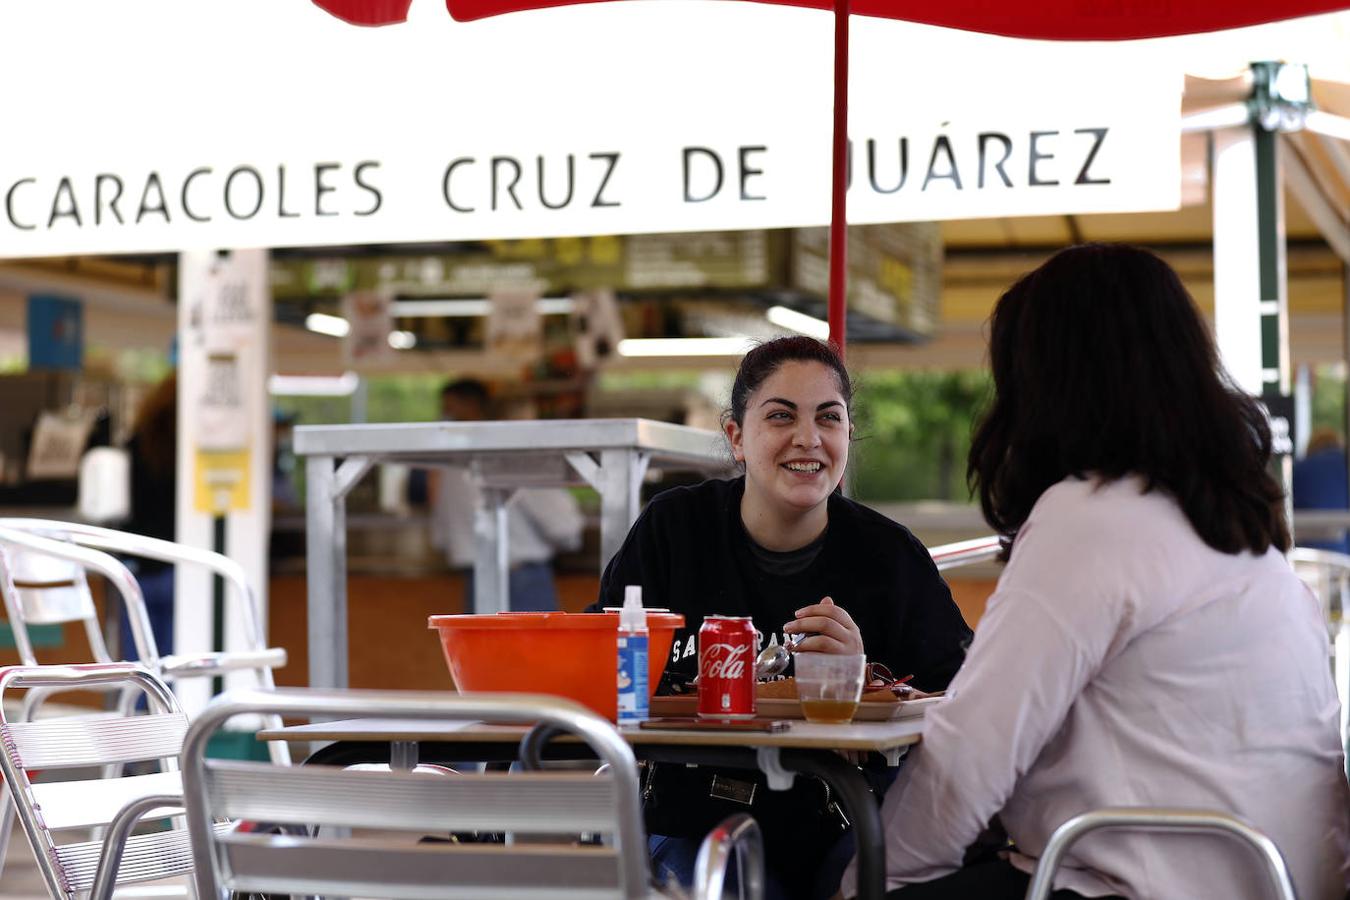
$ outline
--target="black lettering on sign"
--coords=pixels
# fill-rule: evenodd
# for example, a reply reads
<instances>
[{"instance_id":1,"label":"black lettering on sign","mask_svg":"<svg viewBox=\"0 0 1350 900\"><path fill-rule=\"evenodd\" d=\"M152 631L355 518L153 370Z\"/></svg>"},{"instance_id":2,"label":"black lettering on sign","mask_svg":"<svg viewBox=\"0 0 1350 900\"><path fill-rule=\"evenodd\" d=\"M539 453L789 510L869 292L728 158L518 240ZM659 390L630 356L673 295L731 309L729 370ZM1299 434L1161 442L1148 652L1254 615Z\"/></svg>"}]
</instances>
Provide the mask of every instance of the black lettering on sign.
<instances>
[{"instance_id":1,"label":"black lettering on sign","mask_svg":"<svg viewBox=\"0 0 1350 900\"><path fill-rule=\"evenodd\" d=\"M545 185L545 159L543 155L537 156L537 181L538 199L545 208L552 210L562 209L570 204L574 193L575 183L575 158L573 154L567 154L566 196L560 203L554 204L548 200Z\"/></svg>"},{"instance_id":2,"label":"black lettering on sign","mask_svg":"<svg viewBox=\"0 0 1350 900\"><path fill-rule=\"evenodd\" d=\"M1054 160L1054 153L1043 153L1037 148L1041 139L1057 136L1059 131L1032 131L1029 137L1029 153L1028 182L1029 186L1057 186L1060 182L1054 179L1043 179L1038 176L1037 171L1038 163L1043 160Z\"/></svg>"},{"instance_id":3,"label":"black lettering on sign","mask_svg":"<svg viewBox=\"0 0 1350 900\"><path fill-rule=\"evenodd\" d=\"M931 181L938 179L950 179L956 190L962 190L962 185L958 169L951 146L949 138L945 135L939 135L935 140L926 175L921 190L926 191ZM945 155L947 162L947 171L941 171L937 167L938 158L940 154Z\"/></svg>"},{"instance_id":4,"label":"black lettering on sign","mask_svg":"<svg viewBox=\"0 0 1350 900\"><path fill-rule=\"evenodd\" d=\"M382 204L382 193L373 185L363 180L363 175L366 169L379 167L380 163L376 161L362 161L355 166L353 178L357 186L371 194L373 198L373 204L369 209L356 211L355 215L364 217L375 214L380 208Z\"/></svg>"},{"instance_id":5,"label":"black lettering on sign","mask_svg":"<svg viewBox=\"0 0 1350 900\"><path fill-rule=\"evenodd\" d=\"M457 212L466 213L471 213L475 211L475 207L469 206L458 206L451 197L450 182L457 167L475 163L475 158L459 158L451 162L447 167L443 179L443 196L448 206Z\"/></svg>"},{"instance_id":6,"label":"black lettering on sign","mask_svg":"<svg viewBox=\"0 0 1350 900\"><path fill-rule=\"evenodd\" d=\"M317 163L314 168L315 186L315 213L317 217L330 217L340 215L334 211L325 211L323 207L323 196L327 193L334 192L336 188L325 182L325 174L341 169L341 163L333 162L329 163Z\"/></svg>"},{"instance_id":7,"label":"black lettering on sign","mask_svg":"<svg viewBox=\"0 0 1350 900\"><path fill-rule=\"evenodd\" d=\"M712 150L704 147L683 147L683 169L684 203L695 203L704 202L711 199L719 193L723 185L724 175L723 165L719 155ZM697 197L691 192L692 180L692 163L700 157L705 159L713 165L715 172L715 185L712 190L702 196Z\"/></svg>"},{"instance_id":8,"label":"black lettering on sign","mask_svg":"<svg viewBox=\"0 0 1350 900\"><path fill-rule=\"evenodd\" d=\"M111 181L115 186L115 191L109 200L107 206L119 224L123 224L123 218L116 205L122 196L124 187L122 179L117 175L109 173L99 173L95 179L95 198L94 219L96 227L102 223L103 202L102 197L103 185L105 181Z\"/></svg>"},{"instance_id":9,"label":"black lettering on sign","mask_svg":"<svg viewBox=\"0 0 1350 900\"><path fill-rule=\"evenodd\" d=\"M231 171L226 180L224 190L224 200L227 212L232 217L238 220L248 220L256 216L262 207L264 200L264 187L263 180L259 172L251 166L246 165L238 167ZM256 194L253 208L244 215L235 210L233 186L236 178L243 175L251 176L255 185Z\"/></svg>"},{"instance_id":10,"label":"black lettering on sign","mask_svg":"<svg viewBox=\"0 0 1350 900\"><path fill-rule=\"evenodd\" d=\"M604 191L614 173L621 156L621 152L601 152L590 154L588 158L607 161L607 167L604 175L591 203L592 208L618 207L622 203L618 201L608 201L603 198Z\"/></svg>"},{"instance_id":11,"label":"black lettering on sign","mask_svg":"<svg viewBox=\"0 0 1350 900\"><path fill-rule=\"evenodd\" d=\"M145 183L134 223L139 224L143 217L151 213L159 213L167 225L171 220L160 178L157 172L152 171L148 176ZM152 190L158 200L154 204L150 202Z\"/></svg>"},{"instance_id":12,"label":"black lettering on sign","mask_svg":"<svg viewBox=\"0 0 1350 900\"><path fill-rule=\"evenodd\" d=\"M514 168L514 173L506 189L507 194L518 210L524 209L515 193L515 189L522 175L522 168L517 160L511 157L498 156L491 159L491 207L494 211L498 209L498 170L501 165L506 164Z\"/></svg>"},{"instance_id":13,"label":"black lettering on sign","mask_svg":"<svg viewBox=\"0 0 1350 900\"><path fill-rule=\"evenodd\" d=\"M993 165L1005 187L1012 187L1013 183L1004 169L1004 165L1011 155L1013 146L1012 141L1007 135L999 132L985 132L978 135L978 150L979 164L978 187L982 189L985 185L986 169L986 155L990 141L998 141L1002 146L1002 155Z\"/></svg>"},{"instance_id":14,"label":"black lettering on sign","mask_svg":"<svg viewBox=\"0 0 1350 900\"><path fill-rule=\"evenodd\" d=\"M279 219L300 217L300 213L286 210L286 166L283 164L277 166L278 184L277 182L278 200L277 205Z\"/></svg>"},{"instance_id":15,"label":"black lettering on sign","mask_svg":"<svg viewBox=\"0 0 1350 900\"><path fill-rule=\"evenodd\" d=\"M197 222L208 222L212 220L212 216L200 216L194 213L189 201L189 192L194 180L201 176L211 174L214 170L210 167L202 167L193 170L185 178L182 186L180 199L184 214L191 220Z\"/></svg>"},{"instance_id":16,"label":"black lettering on sign","mask_svg":"<svg viewBox=\"0 0 1350 900\"><path fill-rule=\"evenodd\" d=\"M748 167L748 158L751 153L764 153L768 149L764 146L743 146L738 148L740 197L742 201L766 200L766 196L749 194L747 190L747 181L751 176L763 175L763 170Z\"/></svg>"},{"instance_id":17,"label":"black lettering on sign","mask_svg":"<svg viewBox=\"0 0 1350 900\"><path fill-rule=\"evenodd\" d=\"M20 179L13 183L6 193L6 212L9 222L16 228L23 230L34 230L37 226L30 224L25 224L18 221L15 215L13 206L14 196L18 188L22 185L35 183L36 179L30 177Z\"/></svg>"},{"instance_id":18,"label":"black lettering on sign","mask_svg":"<svg viewBox=\"0 0 1350 900\"><path fill-rule=\"evenodd\" d=\"M908 139L903 137L898 140L898 179L893 187L883 187L879 184L876 148L877 142L873 139L867 139L867 164L869 181L873 190L878 193L886 194L895 193L903 187L907 179L908 155Z\"/></svg>"},{"instance_id":19,"label":"black lettering on sign","mask_svg":"<svg viewBox=\"0 0 1350 900\"><path fill-rule=\"evenodd\" d=\"M47 227L50 229L58 218L73 218L77 227L83 227L72 185L69 177L62 177L59 181L53 199ZM66 209L61 208L63 195L67 201Z\"/></svg>"},{"instance_id":20,"label":"black lettering on sign","mask_svg":"<svg viewBox=\"0 0 1350 900\"><path fill-rule=\"evenodd\" d=\"M1089 170L1099 151L1108 133L1108 128L1083 128L1074 130L1074 134L1091 134L1094 138L1094 142L1075 180L1075 184L1083 185L1094 184L1111 184L1111 178L1094 179L1089 177Z\"/></svg>"}]
</instances>

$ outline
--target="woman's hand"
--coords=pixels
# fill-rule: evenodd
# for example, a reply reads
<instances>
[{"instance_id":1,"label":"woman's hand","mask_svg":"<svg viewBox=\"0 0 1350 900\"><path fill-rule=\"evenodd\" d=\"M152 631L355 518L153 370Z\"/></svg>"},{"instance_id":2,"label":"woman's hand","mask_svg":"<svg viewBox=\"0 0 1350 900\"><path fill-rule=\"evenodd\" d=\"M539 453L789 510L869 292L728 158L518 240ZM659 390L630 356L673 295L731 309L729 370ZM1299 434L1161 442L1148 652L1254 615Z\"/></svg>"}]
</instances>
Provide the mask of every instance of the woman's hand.
<instances>
[{"instance_id":1,"label":"woman's hand","mask_svg":"<svg viewBox=\"0 0 1350 900\"><path fill-rule=\"evenodd\" d=\"M785 633L808 635L795 646L798 651L828 653L841 655L865 653L861 634L856 624L845 610L835 605L830 597L825 597L819 603L797 610L793 621L786 623L783 628Z\"/></svg>"}]
</instances>

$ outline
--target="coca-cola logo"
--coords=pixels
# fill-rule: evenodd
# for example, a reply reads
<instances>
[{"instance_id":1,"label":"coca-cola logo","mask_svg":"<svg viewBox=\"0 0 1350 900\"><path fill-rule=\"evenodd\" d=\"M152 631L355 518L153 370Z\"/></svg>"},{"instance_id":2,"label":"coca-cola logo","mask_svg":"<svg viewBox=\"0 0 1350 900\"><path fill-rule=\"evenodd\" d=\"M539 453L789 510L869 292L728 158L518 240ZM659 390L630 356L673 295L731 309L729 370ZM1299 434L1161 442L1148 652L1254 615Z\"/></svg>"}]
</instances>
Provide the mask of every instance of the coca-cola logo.
<instances>
[{"instance_id":1,"label":"coca-cola logo","mask_svg":"<svg viewBox=\"0 0 1350 900\"><path fill-rule=\"evenodd\" d=\"M704 647L701 656L701 673L703 678L719 678L735 680L745 676L751 648L749 644L715 643Z\"/></svg>"}]
</instances>

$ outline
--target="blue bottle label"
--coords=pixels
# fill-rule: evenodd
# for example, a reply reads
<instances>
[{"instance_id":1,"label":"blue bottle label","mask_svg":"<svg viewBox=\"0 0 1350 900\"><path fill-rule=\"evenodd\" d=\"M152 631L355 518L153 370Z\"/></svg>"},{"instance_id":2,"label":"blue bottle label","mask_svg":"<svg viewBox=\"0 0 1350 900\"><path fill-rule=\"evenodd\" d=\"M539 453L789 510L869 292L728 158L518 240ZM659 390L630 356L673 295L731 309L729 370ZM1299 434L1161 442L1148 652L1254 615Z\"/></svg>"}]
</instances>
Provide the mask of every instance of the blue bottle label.
<instances>
[{"instance_id":1,"label":"blue bottle label","mask_svg":"<svg viewBox=\"0 0 1350 900\"><path fill-rule=\"evenodd\" d=\"M644 634L621 634L618 638L618 667L617 672L618 724L632 724L648 718L648 637Z\"/></svg>"}]
</instances>

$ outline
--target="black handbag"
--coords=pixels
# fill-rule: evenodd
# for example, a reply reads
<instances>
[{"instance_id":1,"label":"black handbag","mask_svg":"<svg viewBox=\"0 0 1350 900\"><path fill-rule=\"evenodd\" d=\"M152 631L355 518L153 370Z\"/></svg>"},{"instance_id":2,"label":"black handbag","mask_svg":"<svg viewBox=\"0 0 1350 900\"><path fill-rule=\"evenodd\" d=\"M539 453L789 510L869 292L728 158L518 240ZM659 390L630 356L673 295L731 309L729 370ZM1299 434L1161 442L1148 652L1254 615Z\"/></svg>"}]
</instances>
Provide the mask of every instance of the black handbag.
<instances>
[{"instance_id":1,"label":"black handbag","mask_svg":"<svg viewBox=\"0 0 1350 900\"><path fill-rule=\"evenodd\" d=\"M788 791L770 790L766 777L761 771L646 762L642 793L645 824L649 834L700 840L725 817L738 813L750 813L760 825L767 851L775 857L781 853L825 852L850 825L827 784L819 778L799 773Z\"/></svg>"}]
</instances>

